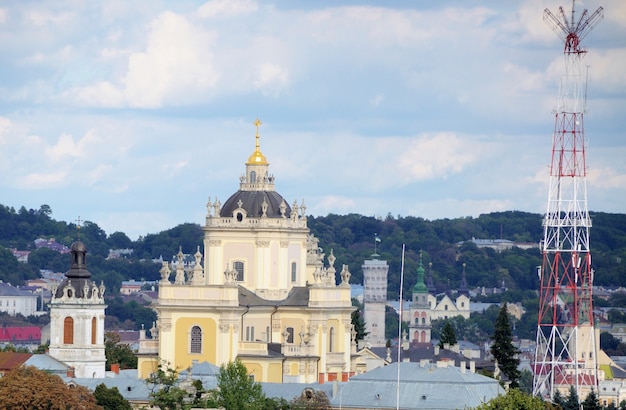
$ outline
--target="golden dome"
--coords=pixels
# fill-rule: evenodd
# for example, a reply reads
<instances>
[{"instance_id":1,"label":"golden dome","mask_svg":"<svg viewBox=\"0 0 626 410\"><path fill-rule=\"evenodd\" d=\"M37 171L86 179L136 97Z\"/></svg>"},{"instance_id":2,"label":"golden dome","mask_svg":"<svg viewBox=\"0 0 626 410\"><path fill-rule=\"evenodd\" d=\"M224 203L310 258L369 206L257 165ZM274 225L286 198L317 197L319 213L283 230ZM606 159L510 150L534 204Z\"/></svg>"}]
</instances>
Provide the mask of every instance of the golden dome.
<instances>
[{"instance_id":1,"label":"golden dome","mask_svg":"<svg viewBox=\"0 0 626 410\"><path fill-rule=\"evenodd\" d=\"M260 150L260 144L259 127L263 123L257 118L253 124L256 126L256 148L254 152L250 156L247 162L247 165L268 165L267 159Z\"/></svg>"},{"instance_id":2,"label":"golden dome","mask_svg":"<svg viewBox=\"0 0 626 410\"><path fill-rule=\"evenodd\" d=\"M247 162L248 165L267 165L268 163L266 158L257 148L250 156Z\"/></svg>"}]
</instances>

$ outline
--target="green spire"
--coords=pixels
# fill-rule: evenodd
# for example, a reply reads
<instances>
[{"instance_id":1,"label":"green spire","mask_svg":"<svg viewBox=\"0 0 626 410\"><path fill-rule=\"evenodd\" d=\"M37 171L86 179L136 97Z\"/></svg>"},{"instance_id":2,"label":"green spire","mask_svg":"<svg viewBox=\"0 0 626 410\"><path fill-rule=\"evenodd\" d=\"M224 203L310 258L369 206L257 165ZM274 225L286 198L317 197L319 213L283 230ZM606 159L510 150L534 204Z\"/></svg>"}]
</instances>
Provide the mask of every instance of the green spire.
<instances>
[{"instance_id":1,"label":"green spire","mask_svg":"<svg viewBox=\"0 0 626 410\"><path fill-rule=\"evenodd\" d=\"M428 289L424 281L424 278L425 270L423 266L422 259L422 252L420 252L419 266L417 270L417 281L414 287L413 288L413 292L416 293L428 293Z\"/></svg>"}]
</instances>

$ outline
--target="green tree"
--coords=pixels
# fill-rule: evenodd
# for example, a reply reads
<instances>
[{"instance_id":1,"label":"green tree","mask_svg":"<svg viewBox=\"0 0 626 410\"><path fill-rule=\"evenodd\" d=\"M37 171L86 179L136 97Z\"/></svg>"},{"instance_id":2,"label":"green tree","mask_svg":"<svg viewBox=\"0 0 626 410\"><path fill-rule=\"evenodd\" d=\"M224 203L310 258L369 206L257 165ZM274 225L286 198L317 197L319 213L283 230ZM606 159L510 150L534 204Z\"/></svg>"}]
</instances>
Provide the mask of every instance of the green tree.
<instances>
[{"instance_id":1,"label":"green tree","mask_svg":"<svg viewBox=\"0 0 626 410\"><path fill-rule=\"evenodd\" d=\"M326 410L331 408L331 404L329 399L325 392L315 390L311 388L305 388L301 395L294 398L290 403L292 409L297 410Z\"/></svg>"},{"instance_id":2,"label":"green tree","mask_svg":"<svg viewBox=\"0 0 626 410\"><path fill-rule=\"evenodd\" d=\"M578 394L576 389L574 386L570 386L569 393L567 399L564 401L562 406L563 410L578 410L579 408L579 402L580 402Z\"/></svg>"},{"instance_id":3,"label":"green tree","mask_svg":"<svg viewBox=\"0 0 626 410\"><path fill-rule=\"evenodd\" d=\"M358 309L353 311L351 315L351 323L354 327L354 331L356 332L356 341L363 340L368 333L366 330L366 325L361 311Z\"/></svg>"},{"instance_id":4,"label":"green tree","mask_svg":"<svg viewBox=\"0 0 626 410\"><path fill-rule=\"evenodd\" d=\"M106 369L110 370L112 364L119 364L121 369L136 369L137 367L138 360L134 353L128 344L120 344L120 334L113 332L106 332L104 339L106 363Z\"/></svg>"},{"instance_id":5,"label":"green tree","mask_svg":"<svg viewBox=\"0 0 626 410\"><path fill-rule=\"evenodd\" d=\"M254 409L263 409L267 399L260 384L254 381L248 374L247 368L238 358L237 360L221 366L219 375L217 376L218 387L215 393L215 400L217 407L221 406L227 409L237 409L241 410Z\"/></svg>"},{"instance_id":6,"label":"green tree","mask_svg":"<svg viewBox=\"0 0 626 410\"><path fill-rule=\"evenodd\" d=\"M545 410L551 408L545 402L538 398L523 392L518 389L513 388L508 390L506 394L498 396L487 402L475 408L475 410L501 410L505 409L516 410Z\"/></svg>"},{"instance_id":7,"label":"green tree","mask_svg":"<svg viewBox=\"0 0 626 410\"><path fill-rule=\"evenodd\" d=\"M157 371L152 373L146 381L151 391L149 394L150 398L150 404L163 410L173 410L182 407L186 394L184 390L179 387L178 371L170 367L168 363L162 362L157 366Z\"/></svg>"},{"instance_id":8,"label":"green tree","mask_svg":"<svg viewBox=\"0 0 626 410\"><path fill-rule=\"evenodd\" d=\"M604 408L603 407L600 403L599 398L595 391L592 389L585 399L581 404L583 409L588 410L601 410Z\"/></svg>"},{"instance_id":9,"label":"green tree","mask_svg":"<svg viewBox=\"0 0 626 410\"><path fill-rule=\"evenodd\" d=\"M131 410L132 407L128 401L122 396L117 387L108 388L105 384L102 383L95 387L94 395L96 399L96 403L104 408L104 410Z\"/></svg>"},{"instance_id":10,"label":"green tree","mask_svg":"<svg viewBox=\"0 0 626 410\"><path fill-rule=\"evenodd\" d=\"M497 361L498 365L504 374L508 377L511 382L511 387L514 388L518 387L518 382L520 378L520 372L518 368L520 361L518 356L519 352L517 348L513 345L512 338L512 334L506 302L501 308L495 324L495 331L492 337L493 342L491 348L491 353Z\"/></svg>"},{"instance_id":11,"label":"green tree","mask_svg":"<svg viewBox=\"0 0 626 410\"><path fill-rule=\"evenodd\" d=\"M456 344L457 340L456 333L450 321L446 321L442 329L441 333L441 337L438 345L442 348L444 347L444 344L448 344L451 346Z\"/></svg>"}]
</instances>

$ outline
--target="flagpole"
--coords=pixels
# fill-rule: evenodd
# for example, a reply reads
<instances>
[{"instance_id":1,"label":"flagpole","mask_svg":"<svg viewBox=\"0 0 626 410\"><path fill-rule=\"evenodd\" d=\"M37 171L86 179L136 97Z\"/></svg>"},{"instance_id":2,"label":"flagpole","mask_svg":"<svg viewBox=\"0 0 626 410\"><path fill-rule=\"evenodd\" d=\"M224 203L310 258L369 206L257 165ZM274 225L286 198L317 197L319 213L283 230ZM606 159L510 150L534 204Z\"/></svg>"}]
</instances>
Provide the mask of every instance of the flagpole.
<instances>
[{"instance_id":1,"label":"flagpole","mask_svg":"<svg viewBox=\"0 0 626 410\"><path fill-rule=\"evenodd\" d=\"M400 292L399 322L398 336L399 334L398 341L397 366L397 384L396 405L396 409L399 410L400 388L400 369L401 359L402 337L402 331L401 327L402 323L403 297L403 274L404 270L405 248L405 244L403 244L402 247L401 271Z\"/></svg>"}]
</instances>

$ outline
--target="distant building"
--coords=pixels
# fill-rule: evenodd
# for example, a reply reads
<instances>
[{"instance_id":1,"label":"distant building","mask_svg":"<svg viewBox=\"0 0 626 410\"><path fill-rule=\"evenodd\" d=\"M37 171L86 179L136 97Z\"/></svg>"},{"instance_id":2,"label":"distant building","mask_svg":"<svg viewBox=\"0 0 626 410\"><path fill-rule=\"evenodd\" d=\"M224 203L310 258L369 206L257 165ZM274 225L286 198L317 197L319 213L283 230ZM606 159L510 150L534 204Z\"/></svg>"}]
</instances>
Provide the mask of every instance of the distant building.
<instances>
[{"instance_id":1,"label":"distant building","mask_svg":"<svg viewBox=\"0 0 626 410\"><path fill-rule=\"evenodd\" d=\"M70 249L66 246L57 242L56 242L55 238L46 239L42 238L37 238L34 242L36 248L38 249L43 248L47 248L61 253L66 254L70 253Z\"/></svg>"},{"instance_id":2,"label":"distant building","mask_svg":"<svg viewBox=\"0 0 626 410\"><path fill-rule=\"evenodd\" d=\"M41 343L41 329L36 326L28 326L24 327L0 327L0 345L26 346L39 346Z\"/></svg>"},{"instance_id":3,"label":"distant building","mask_svg":"<svg viewBox=\"0 0 626 410\"><path fill-rule=\"evenodd\" d=\"M28 257L30 253L30 251L24 251L18 250L14 248L10 248L9 250L18 261L19 262L23 263L27 263L28 261Z\"/></svg>"},{"instance_id":4,"label":"distant building","mask_svg":"<svg viewBox=\"0 0 626 410\"><path fill-rule=\"evenodd\" d=\"M21 289L0 281L0 311L5 312L12 316L16 316L18 314L25 316L29 316L34 315L37 310L37 302L38 296L28 291Z\"/></svg>"},{"instance_id":5,"label":"distant building","mask_svg":"<svg viewBox=\"0 0 626 410\"><path fill-rule=\"evenodd\" d=\"M473 238L467 241L458 242L457 245L461 245L464 243L469 242L475 244L479 248L490 248L500 252L511 249L515 247L523 249L539 248L539 243L527 242L516 242L504 239L483 239Z\"/></svg>"},{"instance_id":6,"label":"distant building","mask_svg":"<svg viewBox=\"0 0 626 410\"><path fill-rule=\"evenodd\" d=\"M389 267L386 261L378 259L379 255L373 254L372 259L366 260L362 266L364 286L363 296L364 312L363 312L367 335L365 337L365 341L368 346L385 346L386 342L385 333L385 313L387 298L387 278Z\"/></svg>"}]
</instances>

